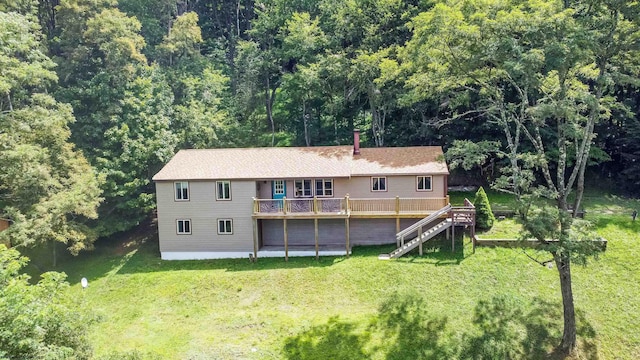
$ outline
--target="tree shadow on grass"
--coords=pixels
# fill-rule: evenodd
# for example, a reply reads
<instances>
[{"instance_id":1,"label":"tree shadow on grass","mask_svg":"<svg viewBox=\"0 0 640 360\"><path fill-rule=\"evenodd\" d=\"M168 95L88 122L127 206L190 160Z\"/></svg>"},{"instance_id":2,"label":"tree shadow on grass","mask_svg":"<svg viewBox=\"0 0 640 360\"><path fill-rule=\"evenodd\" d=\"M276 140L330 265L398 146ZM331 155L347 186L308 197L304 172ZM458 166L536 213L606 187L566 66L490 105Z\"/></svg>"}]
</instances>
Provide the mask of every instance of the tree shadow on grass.
<instances>
[{"instance_id":1,"label":"tree shadow on grass","mask_svg":"<svg viewBox=\"0 0 640 360\"><path fill-rule=\"evenodd\" d=\"M357 325L348 322L340 321L338 317L331 317L326 324L314 326L307 330L290 338L286 339L284 346L284 353L287 359L310 360L319 359L350 359L357 360L369 358L364 349L365 346L368 341L368 335L356 332Z\"/></svg>"},{"instance_id":2,"label":"tree shadow on grass","mask_svg":"<svg viewBox=\"0 0 640 360\"><path fill-rule=\"evenodd\" d=\"M602 228L606 227L610 225L624 229L636 232L640 232L640 217L635 221L632 220L631 215L631 211L629 211L629 214L619 215L599 216L599 217L588 219L593 222L596 228ZM640 211L640 208L637 210Z\"/></svg>"},{"instance_id":3,"label":"tree shadow on grass","mask_svg":"<svg viewBox=\"0 0 640 360\"><path fill-rule=\"evenodd\" d=\"M455 346L451 341L451 336L447 332L448 319L444 316L430 316L426 310L428 305L423 298L415 294L401 295L395 294L381 304L377 315L373 320L369 328L370 332L379 335L382 340L380 345L373 347L373 352L382 354L384 359L444 359L451 358L455 353Z\"/></svg>"},{"instance_id":4,"label":"tree shadow on grass","mask_svg":"<svg viewBox=\"0 0 640 360\"><path fill-rule=\"evenodd\" d=\"M418 247L402 257L398 261L410 263L426 264L432 264L436 266L441 266L458 265L472 254L468 242L465 244L464 240L469 240L468 235L463 238L461 234L457 233L456 234L453 252L451 239L446 239L445 234L440 234L436 237L423 243L423 256L419 255Z\"/></svg>"},{"instance_id":5,"label":"tree shadow on grass","mask_svg":"<svg viewBox=\"0 0 640 360\"><path fill-rule=\"evenodd\" d=\"M460 358L471 359L562 359L563 355L556 351L556 347L560 343L562 332L562 309L561 304L549 302L539 298L534 298L530 307L526 308L512 297L502 296L497 296L487 301L480 301L476 306L473 322L475 331L464 335ZM578 311L576 315L578 326L577 332L580 344L580 358L597 359L597 349L594 340L596 334L594 329L586 320L582 312Z\"/></svg>"},{"instance_id":6,"label":"tree shadow on grass","mask_svg":"<svg viewBox=\"0 0 640 360\"><path fill-rule=\"evenodd\" d=\"M334 316L325 324L315 326L285 340L283 352L287 359L385 359L389 360L414 359L418 360L455 358L464 359L559 359L563 357L553 350L560 343L562 325L561 305L535 298L528 307L511 297L497 296L477 304L471 326L455 335L450 327L447 316L434 315L429 312L429 304L418 294L394 294L380 305L378 313L365 324L343 321ZM580 311L578 315L579 358L597 359L597 348L594 341L596 333Z\"/></svg>"},{"instance_id":7,"label":"tree shadow on grass","mask_svg":"<svg viewBox=\"0 0 640 360\"><path fill-rule=\"evenodd\" d=\"M312 257L291 257L285 262L284 258L261 258L255 263L249 262L249 251L246 259L195 260L189 261L171 261L161 260L156 222L148 221L128 232L117 234L109 238L98 239L95 244L95 249L83 252L76 256L69 254L62 243L57 244L58 263L56 267L52 266L52 252L49 245L33 249L26 249L23 253L31 259L30 266L27 270L36 282L40 274L48 271L54 271L65 272L68 276L68 281L72 283L78 283L83 276L91 281L112 274L129 274L184 270L207 270L248 271L289 268L324 267L343 261L345 257L320 257L319 261Z\"/></svg>"}]
</instances>

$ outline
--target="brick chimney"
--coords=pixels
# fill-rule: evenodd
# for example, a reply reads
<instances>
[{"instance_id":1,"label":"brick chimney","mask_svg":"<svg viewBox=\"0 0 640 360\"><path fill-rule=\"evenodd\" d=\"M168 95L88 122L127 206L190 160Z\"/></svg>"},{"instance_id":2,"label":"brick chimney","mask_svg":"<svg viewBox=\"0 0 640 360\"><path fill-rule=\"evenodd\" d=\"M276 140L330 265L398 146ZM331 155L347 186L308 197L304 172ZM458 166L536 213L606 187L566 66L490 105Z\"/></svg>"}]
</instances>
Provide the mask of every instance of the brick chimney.
<instances>
[{"instance_id":1,"label":"brick chimney","mask_svg":"<svg viewBox=\"0 0 640 360\"><path fill-rule=\"evenodd\" d=\"M359 129L355 129L353 130L354 140L354 144L353 142L354 147L353 154L355 155L359 155L360 153L360 131Z\"/></svg>"}]
</instances>

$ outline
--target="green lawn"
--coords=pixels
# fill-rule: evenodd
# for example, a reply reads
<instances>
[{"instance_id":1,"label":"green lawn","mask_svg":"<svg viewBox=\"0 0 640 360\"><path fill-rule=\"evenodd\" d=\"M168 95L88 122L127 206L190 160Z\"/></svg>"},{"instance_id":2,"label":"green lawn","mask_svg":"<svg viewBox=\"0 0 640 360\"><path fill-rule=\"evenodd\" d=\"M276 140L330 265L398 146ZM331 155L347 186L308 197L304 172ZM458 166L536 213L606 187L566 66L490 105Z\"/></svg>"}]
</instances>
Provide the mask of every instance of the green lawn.
<instances>
[{"instance_id":1,"label":"green lawn","mask_svg":"<svg viewBox=\"0 0 640 360\"><path fill-rule=\"evenodd\" d=\"M67 272L74 291L96 317L90 337L97 358L122 359L125 353L143 358L194 359L429 359L452 358L547 358L561 336L562 314L557 271L545 268L528 259L519 249L477 248L473 255L468 240L457 239L456 252L451 252L450 243L442 239L432 244L423 257L413 254L396 261L378 261L377 254L390 251L392 247L355 248L352 257L309 258L261 259L255 265L246 260L192 261L169 262L160 260L153 226L144 226L126 237L127 241L113 240L99 243L96 251L74 258L63 256L58 270ZM599 197L586 201L589 218L594 221L600 234L609 240L607 252L587 267L573 266L573 286L578 317L581 359L640 359L640 240L640 220L632 223L628 214L639 202L616 198ZM89 279L90 287L83 291L78 283L83 276ZM30 271L44 270L45 265L37 264ZM545 261L548 256L529 252ZM515 226L509 219L500 223Z\"/></svg>"}]
</instances>

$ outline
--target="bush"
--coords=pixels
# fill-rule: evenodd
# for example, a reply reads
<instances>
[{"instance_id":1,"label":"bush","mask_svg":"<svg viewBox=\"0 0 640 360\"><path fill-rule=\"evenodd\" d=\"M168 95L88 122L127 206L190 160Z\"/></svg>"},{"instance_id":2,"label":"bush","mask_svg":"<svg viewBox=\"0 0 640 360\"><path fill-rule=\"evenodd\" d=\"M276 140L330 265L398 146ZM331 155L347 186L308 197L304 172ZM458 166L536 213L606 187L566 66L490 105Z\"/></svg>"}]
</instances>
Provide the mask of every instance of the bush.
<instances>
[{"instance_id":1,"label":"bush","mask_svg":"<svg viewBox=\"0 0 640 360\"><path fill-rule=\"evenodd\" d=\"M26 265L28 259L21 256L15 249L8 249L0 243L0 359L90 359L91 349L87 342L88 320L79 304L79 299L72 297L68 290L69 285L65 280L65 273L48 272L41 275L42 279L36 284L29 283L29 276L20 273L20 269Z\"/></svg>"},{"instance_id":2,"label":"bush","mask_svg":"<svg viewBox=\"0 0 640 360\"><path fill-rule=\"evenodd\" d=\"M474 205L476 209L476 229L487 230L493 226L495 219L486 193L481 186L476 193L474 201Z\"/></svg>"}]
</instances>

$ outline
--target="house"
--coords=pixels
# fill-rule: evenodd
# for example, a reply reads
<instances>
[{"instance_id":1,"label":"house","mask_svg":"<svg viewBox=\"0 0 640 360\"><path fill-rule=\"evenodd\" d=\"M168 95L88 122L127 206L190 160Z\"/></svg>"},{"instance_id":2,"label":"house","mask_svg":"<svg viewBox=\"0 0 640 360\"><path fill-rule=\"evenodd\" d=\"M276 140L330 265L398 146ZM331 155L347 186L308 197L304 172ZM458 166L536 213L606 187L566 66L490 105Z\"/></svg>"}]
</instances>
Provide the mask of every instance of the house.
<instances>
[{"instance_id":1,"label":"house","mask_svg":"<svg viewBox=\"0 0 640 360\"><path fill-rule=\"evenodd\" d=\"M200 259L278 256L348 255L352 245L400 244L398 233L448 205L447 184L448 169L440 147L360 148L358 131L354 135L354 147L346 146L206 149L202 150L181 150L153 178L156 185L159 240L162 259Z\"/></svg>"}]
</instances>

